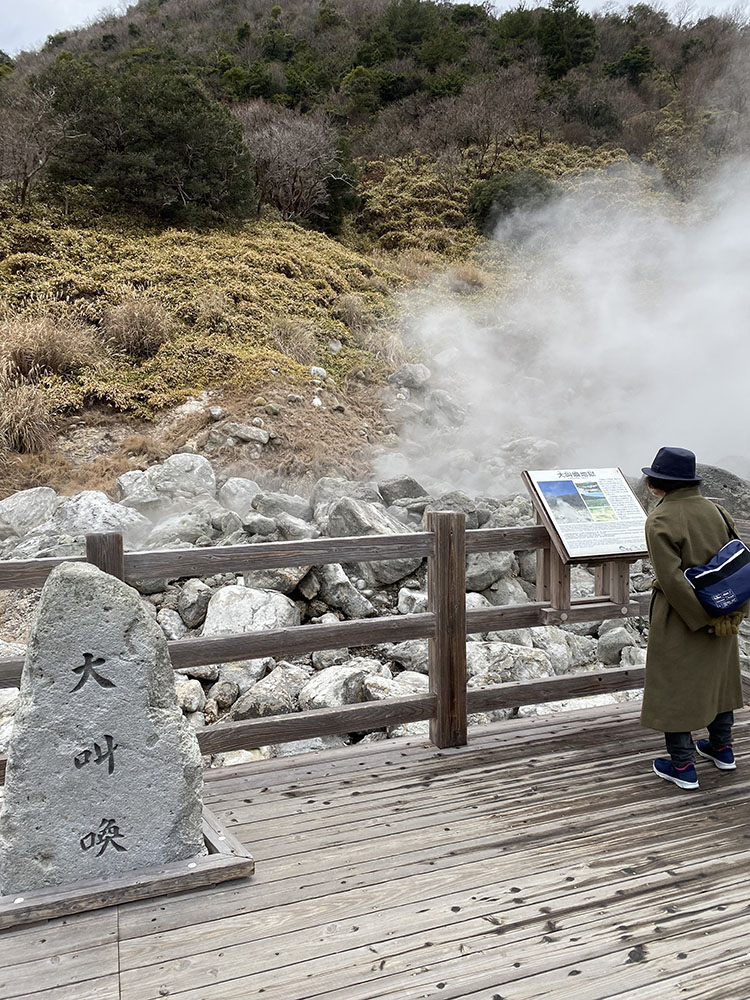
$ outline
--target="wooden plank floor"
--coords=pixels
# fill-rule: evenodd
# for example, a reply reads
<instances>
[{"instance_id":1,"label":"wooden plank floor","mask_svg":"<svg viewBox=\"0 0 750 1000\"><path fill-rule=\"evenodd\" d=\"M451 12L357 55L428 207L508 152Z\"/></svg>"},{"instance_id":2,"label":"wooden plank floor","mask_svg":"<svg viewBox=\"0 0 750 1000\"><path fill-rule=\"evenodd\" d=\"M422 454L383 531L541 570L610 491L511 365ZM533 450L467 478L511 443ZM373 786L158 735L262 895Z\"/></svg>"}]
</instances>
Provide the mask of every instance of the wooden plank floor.
<instances>
[{"instance_id":1,"label":"wooden plank floor","mask_svg":"<svg viewBox=\"0 0 750 1000\"><path fill-rule=\"evenodd\" d=\"M250 1000L415 1000L428 997L443 1000L602 1000L612 997L640 1000L745 1000L750 994L750 711L737 714L738 771L721 773L706 761L699 762L700 791L684 792L651 774L651 758L661 752L660 737L639 728L634 704L614 708L518 720L471 732L469 747L440 751L419 740L402 740L275 760L208 774L206 802L255 854L258 874L250 881L117 907L0 935L0 1000Z\"/></svg>"}]
</instances>

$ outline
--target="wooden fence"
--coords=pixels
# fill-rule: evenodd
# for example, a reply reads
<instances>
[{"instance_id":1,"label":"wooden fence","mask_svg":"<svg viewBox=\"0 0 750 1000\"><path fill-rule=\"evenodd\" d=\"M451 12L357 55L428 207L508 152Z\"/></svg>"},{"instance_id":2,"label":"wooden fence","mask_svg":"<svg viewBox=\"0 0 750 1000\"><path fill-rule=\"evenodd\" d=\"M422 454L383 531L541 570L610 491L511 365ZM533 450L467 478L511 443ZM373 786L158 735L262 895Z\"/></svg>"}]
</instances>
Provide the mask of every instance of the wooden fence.
<instances>
[{"instance_id":1,"label":"wooden fence","mask_svg":"<svg viewBox=\"0 0 750 1000\"><path fill-rule=\"evenodd\" d=\"M89 562L124 581L186 578L274 568L415 558L427 559L427 612L174 641L167 644L174 668L220 663L265 656L285 658L318 650L418 639L429 639L429 693L341 707L211 725L197 734L202 753L210 754L326 735L365 731L420 720L430 721L430 738L439 748L467 743L467 714L641 687L644 668L616 668L466 689L466 634L645 615L651 594L630 595L624 564L598 561L594 597L571 600L570 567L561 563L544 526L466 530L464 514L449 512L429 513L426 531L398 535L334 538L180 550L124 552L122 535L114 533L88 535L86 557L0 562L0 589L40 588L54 567L64 562ZM537 550L537 602L465 610L466 556L473 552ZM0 687L18 686L23 659L0 660Z\"/></svg>"}]
</instances>

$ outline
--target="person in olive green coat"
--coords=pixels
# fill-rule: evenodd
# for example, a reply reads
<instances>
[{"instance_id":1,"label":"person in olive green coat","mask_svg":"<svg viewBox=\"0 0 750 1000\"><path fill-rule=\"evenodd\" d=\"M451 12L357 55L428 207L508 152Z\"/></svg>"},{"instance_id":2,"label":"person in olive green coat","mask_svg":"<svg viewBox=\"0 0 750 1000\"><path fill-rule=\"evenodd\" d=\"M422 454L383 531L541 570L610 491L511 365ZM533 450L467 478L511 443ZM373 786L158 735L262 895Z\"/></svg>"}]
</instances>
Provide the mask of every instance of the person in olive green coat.
<instances>
[{"instance_id":1,"label":"person in olive green coat","mask_svg":"<svg viewBox=\"0 0 750 1000\"><path fill-rule=\"evenodd\" d=\"M664 732L670 757L654 760L654 772L683 788L697 788L692 731L709 727L709 740L698 740L698 752L724 771L735 767L731 743L732 712L743 705L737 633L743 613L713 618L702 606L684 575L684 569L706 564L729 539L729 529L717 505L702 496L699 489L701 478L695 475L695 455L684 449L662 448L650 468L644 469L651 491L661 500L646 520L646 541L655 576L652 598L641 723L646 727Z\"/></svg>"}]
</instances>

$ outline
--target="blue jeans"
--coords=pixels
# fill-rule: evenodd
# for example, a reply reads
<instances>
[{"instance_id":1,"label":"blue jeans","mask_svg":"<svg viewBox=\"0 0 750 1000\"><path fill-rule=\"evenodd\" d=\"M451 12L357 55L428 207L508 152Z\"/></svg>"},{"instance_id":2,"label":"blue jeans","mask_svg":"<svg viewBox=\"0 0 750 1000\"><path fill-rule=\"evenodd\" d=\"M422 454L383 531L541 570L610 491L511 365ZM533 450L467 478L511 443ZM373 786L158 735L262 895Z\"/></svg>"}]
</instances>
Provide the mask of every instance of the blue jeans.
<instances>
[{"instance_id":1,"label":"blue jeans","mask_svg":"<svg viewBox=\"0 0 750 1000\"><path fill-rule=\"evenodd\" d=\"M678 732L674 733L665 733L666 748L676 768L695 762L695 752L692 734L688 732ZM718 714L712 723L707 726L711 747L717 750L732 743L731 733L734 720L733 711Z\"/></svg>"}]
</instances>

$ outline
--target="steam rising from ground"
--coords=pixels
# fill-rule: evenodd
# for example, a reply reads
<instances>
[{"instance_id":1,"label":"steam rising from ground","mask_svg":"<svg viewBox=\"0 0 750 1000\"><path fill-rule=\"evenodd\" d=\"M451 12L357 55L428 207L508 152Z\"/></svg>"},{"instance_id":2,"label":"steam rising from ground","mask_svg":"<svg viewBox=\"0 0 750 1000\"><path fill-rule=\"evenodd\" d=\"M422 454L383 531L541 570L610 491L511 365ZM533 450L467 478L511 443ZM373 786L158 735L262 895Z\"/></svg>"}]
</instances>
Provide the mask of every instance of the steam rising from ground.
<instances>
[{"instance_id":1,"label":"steam rising from ground","mask_svg":"<svg viewBox=\"0 0 750 1000\"><path fill-rule=\"evenodd\" d=\"M486 262L506 269L499 289L459 301L445 295L409 324L437 383L468 409L465 423L454 431L409 421L403 431L403 458L383 456L380 472L407 471L431 485L490 494L519 488L518 471L524 467L620 466L634 474L665 444L693 448L700 461L732 468L742 476L750 472L747 413L750 393L750 163L734 161L686 207L659 190L657 180L632 167L589 178L557 202L534 214L519 215L499 229L486 251Z\"/></svg>"}]
</instances>

